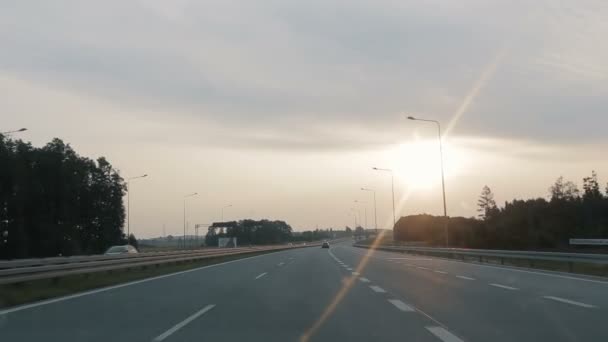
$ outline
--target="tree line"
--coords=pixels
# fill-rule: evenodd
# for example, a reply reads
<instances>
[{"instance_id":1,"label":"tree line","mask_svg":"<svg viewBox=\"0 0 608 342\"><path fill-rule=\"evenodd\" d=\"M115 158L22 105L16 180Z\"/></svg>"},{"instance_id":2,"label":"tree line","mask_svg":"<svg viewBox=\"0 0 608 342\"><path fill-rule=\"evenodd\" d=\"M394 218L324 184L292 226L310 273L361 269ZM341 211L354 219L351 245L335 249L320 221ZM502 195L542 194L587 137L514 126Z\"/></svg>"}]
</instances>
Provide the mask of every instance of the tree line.
<instances>
[{"instance_id":1,"label":"tree line","mask_svg":"<svg viewBox=\"0 0 608 342\"><path fill-rule=\"evenodd\" d=\"M454 217L448 219L450 247L505 249L568 249L570 238L608 238L608 185L603 192L596 172L592 172L590 176L583 179L583 187L581 191L575 183L559 177L549 189L549 199L541 198L507 201L501 208L496 204L493 193L488 186L484 186L478 201L479 216L475 218ZM445 242L445 218L428 215L415 215L401 218L395 227L394 240L423 242L432 246L443 246Z\"/></svg>"},{"instance_id":2,"label":"tree line","mask_svg":"<svg viewBox=\"0 0 608 342\"><path fill-rule=\"evenodd\" d=\"M124 211L123 197L127 189L123 180L109 162L103 157L93 160L78 155L70 146L59 139L54 139L40 149L20 140L12 140L0 135L0 258L46 257L51 256L101 253L111 245L127 243L123 234Z\"/></svg>"},{"instance_id":3,"label":"tree line","mask_svg":"<svg viewBox=\"0 0 608 342\"><path fill-rule=\"evenodd\" d=\"M246 219L246 220L226 222L217 222L212 224L208 229L205 239L206 246L217 246L219 238L229 237L236 238L238 245L261 245L278 244L290 242L309 242L351 236L353 231L348 227L344 230L333 230L333 228L312 230L299 232L294 232L291 226L284 221L256 220Z\"/></svg>"}]
</instances>

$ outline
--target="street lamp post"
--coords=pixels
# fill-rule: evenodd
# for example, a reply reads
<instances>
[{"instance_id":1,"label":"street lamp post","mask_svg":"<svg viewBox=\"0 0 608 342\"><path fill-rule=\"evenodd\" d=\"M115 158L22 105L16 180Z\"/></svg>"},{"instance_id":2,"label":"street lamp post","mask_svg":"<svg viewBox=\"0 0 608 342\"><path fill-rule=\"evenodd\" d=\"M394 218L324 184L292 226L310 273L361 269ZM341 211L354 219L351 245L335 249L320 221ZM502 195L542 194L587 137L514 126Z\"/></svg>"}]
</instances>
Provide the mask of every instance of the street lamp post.
<instances>
[{"instance_id":1,"label":"street lamp post","mask_svg":"<svg viewBox=\"0 0 608 342\"><path fill-rule=\"evenodd\" d=\"M183 201L183 244L185 250L186 248L186 199L190 197L198 195L199 194L195 192L184 196Z\"/></svg>"},{"instance_id":2,"label":"street lamp post","mask_svg":"<svg viewBox=\"0 0 608 342\"><path fill-rule=\"evenodd\" d=\"M441 176L442 182L443 204L444 211L445 227L445 231L446 247L449 247L449 233L448 229L447 206L446 202L445 181L444 173L443 156L442 139L441 130L441 126L439 121L435 120L420 119L412 116L408 116L409 120L429 122L437 124L440 155Z\"/></svg>"},{"instance_id":3,"label":"street lamp post","mask_svg":"<svg viewBox=\"0 0 608 342\"><path fill-rule=\"evenodd\" d=\"M221 213L221 221L224 222L224 209L234 206L231 204L228 205L223 207L222 206Z\"/></svg>"},{"instance_id":4,"label":"street lamp post","mask_svg":"<svg viewBox=\"0 0 608 342\"><path fill-rule=\"evenodd\" d=\"M375 225L376 235L378 231L377 220L377 208L376 195L376 191L372 189L365 188L361 188L362 192L363 191L373 192L374 204L374 215Z\"/></svg>"},{"instance_id":5,"label":"street lamp post","mask_svg":"<svg viewBox=\"0 0 608 342\"><path fill-rule=\"evenodd\" d=\"M351 208L351 211L353 211L353 214L355 218L355 228L356 228L362 224L361 222L360 215L360 210L353 208Z\"/></svg>"},{"instance_id":6,"label":"street lamp post","mask_svg":"<svg viewBox=\"0 0 608 342\"><path fill-rule=\"evenodd\" d=\"M130 181L137 179L144 178L148 176L149 175L145 174L144 175L133 177L127 179L127 202L128 200L127 207L127 226L128 230L127 237L127 243L128 245L130 234L130 209L131 205L130 204L131 190L130 185Z\"/></svg>"},{"instance_id":7,"label":"street lamp post","mask_svg":"<svg viewBox=\"0 0 608 342\"><path fill-rule=\"evenodd\" d=\"M367 207L367 202L363 201L361 201L355 200L354 202L358 204L363 204L364 206L364 213L365 225L365 229L369 228L368 227Z\"/></svg>"},{"instance_id":8,"label":"street lamp post","mask_svg":"<svg viewBox=\"0 0 608 342\"><path fill-rule=\"evenodd\" d=\"M386 169L374 167L373 170L379 171L390 172L391 176L392 199L393 217L393 229L395 228L396 224L395 204L395 200L394 183L394 173L392 169Z\"/></svg>"}]
</instances>

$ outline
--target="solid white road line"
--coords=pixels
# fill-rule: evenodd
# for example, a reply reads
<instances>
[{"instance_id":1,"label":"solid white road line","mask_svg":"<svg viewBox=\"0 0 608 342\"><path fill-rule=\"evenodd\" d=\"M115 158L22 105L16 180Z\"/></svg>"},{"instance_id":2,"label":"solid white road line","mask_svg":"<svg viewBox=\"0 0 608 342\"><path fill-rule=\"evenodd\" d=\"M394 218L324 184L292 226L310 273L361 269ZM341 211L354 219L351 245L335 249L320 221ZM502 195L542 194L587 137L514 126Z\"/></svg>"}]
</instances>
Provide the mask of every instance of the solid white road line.
<instances>
[{"instance_id":1,"label":"solid white road line","mask_svg":"<svg viewBox=\"0 0 608 342\"><path fill-rule=\"evenodd\" d=\"M358 276L361 274L358 272L352 272L352 275Z\"/></svg>"},{"instance_id":2,"label":"solid white road line","mask_svg":"<svg viewBox=\"0 0 608 342\"><path fill-rule=\"evenodd\" d=\"M495 266L483 264L474 263L463 261L442 258L438 258L432 259L418 259L416 260L439 261L463 264L474 267L481 267L490 268L515 272L531 274L564 279L588 282L598 284L604 285L608 285L608 281L604 280L586 278L582 278L558 273L560 272L548 273L551 271L544 272L514 267L504 266ZM359 252L354 248L351 252L360 255L365 256L368 254ZM377 251L375 253L382 254L386 254L391 252ZM372 258L385 259L384 257L380 257L371 255Z\"/></svg>"},{"instance_id":3,"label":"solid white road line","mask_svg":"<svg viewBox=\"0 0 608 342\"><path fill-rule=\"evenodd\" d=\"M416 311L412 307L405 303L400 300L396 299L389 299L388 301L400 310L406 312L412 312Z\"/></svg>"},{"instance_id":4,"label":"solid white road line","mask_svg":"<svg viewBox=\"0 0 608 342\"><path fill-rule=\"evenodd\" d=\"M458 275L455 277L466 280L470 280L472 281L476 279L473 278L465 276Z\"/></svg>"},{"instance_id":5,"label":"solid white road line","mask_svg":"<svg viewBox=\"0 0 608 342\"><path fill-rule=\"evenodd\" d=\"M358 279L360 280L360 281L364 283L369 283L370 281L369 279L362 277Z\"/></svg>"},{"instance_id":6,"label":"solid white road line","mask_svg":"<svg viewBox=\"0 0 608 342\"><path fill-rule=\"evenodd\" d=\"M444 328L439 326L429 326L425 328L434 335L444 342L464 342L463 340L454 335Z\"/></svg>"},{"instance_id":7,"label":"solid white road line","mask_svg":"<svg viewBox=\"0 0 608 342\"><path fill-rule=\"evenodd\" d=\"M595 308L596 306L589 304L579 302L562 298L558 297L550 296L546 296L542 297L544 298L560 302L569 304L586 308Z\"/></svg>"},{"instance_id":8,"label":"solid white road line","mask_svg":"<svg viewBox=\"0 0 608 342\"><path fill-rule=\"evenodd\" d=\"M488 285L504 289L511 290L518 290L518 288L513 287L505 285L498 284L494 283L491 283Z\"/></svg>"},{"instance_id":9,"label":"solid white road line","mask_svg":"<svg viewBox=\"0 0 608 342\"><path fill-rule=\"evenodd\" d=\"M256 280L263 277L268 273L266 272L260 274L256 277L255 278Z\"/></svg>"},{"instance_id":10,"label":"solid white road line","mask_svg":"<svg viewBox=\"0 0 608 342\"><path fill-rule=\"evenodd\" d=\"M444 271L438 270L433 271L436 273L443 274L447 274L449 273Z\"/></svg>"},{"instance_id":11,"label":"solid white road line","mask_svg":"<svg viewBox=\"0 0 608 342\"><path fill-rule=\"evenodd\" d=\"M215 307L215 305L207 305L207 306L187 318L173 327L162 334L153 339L154 342L158 342L162 341L171 335L191 322L200 316L204 314L209 311Z\"/></svg>"},{"instance_id":12,"label":"solid white road line","mask_svg":"<svg viewBox=\"0 0 608 342\"><path fill-rule=\"evenodd\" d=\"M154 277L121 284L84 292L76 294L42 301L30 304L20 306L4 310L0 310L0 316L6 314L46 305L64 301L90 295L104 292L116 289L139 284L189 273L199 271L204 269L217 267L229 264L272 255L273 253L266 254L249 257L225 262L201 267ZM278 254L282 252L274 252Z\"/></svg>"},{"instance_id":13,"label":"solid white road line","mask_svg":"<svg viewBox=\"0 0 608 342\"><path fill-rule=\"evenodd\" d=\"M373 285L369 287L375 292L380 293L386 293L386 291L380 287L378 286Z\"/></svg>"}]
</instances>

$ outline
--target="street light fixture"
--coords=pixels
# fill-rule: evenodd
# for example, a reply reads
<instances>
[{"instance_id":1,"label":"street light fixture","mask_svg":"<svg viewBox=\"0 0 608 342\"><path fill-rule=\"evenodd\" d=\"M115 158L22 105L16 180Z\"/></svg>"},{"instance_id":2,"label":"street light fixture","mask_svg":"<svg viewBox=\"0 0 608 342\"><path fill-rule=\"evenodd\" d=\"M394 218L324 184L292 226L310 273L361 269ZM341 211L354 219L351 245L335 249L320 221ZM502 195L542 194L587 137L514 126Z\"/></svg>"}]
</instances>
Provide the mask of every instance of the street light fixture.
<instances>
[{"instance_id":1,"label":"street light fixture","mask_svg":"<svg viewBox=\"0 0 608 342\"><path fill-rule=\"evenodd\" d=\"M221 213L221 221L224 222L224 209L234 206L231 204L228 205L223 207L222 206Z\"/></svg>"},{"instance_id":2,"label":"street light fixture","mask_svg":"<svg viewBox=\"0 0 608 342\"><path fill-rule=\"evenodd\" d=\"M376 195L376 191L372 189L365 188L361 188L362 192L363 191L373 192L374 204L374 215L375 225L376 235L378 231L377 220L377 208Z\"/></svg>"},{"instance_id":3,"label":"street light fixture","mask_svg":"<svg viewBox=\"0 0 608 342\"><path fill-rule=\"evenodd\" d=\"M128 202L127 207L127 226L128 230L127 237L127 243L129 242L130 232L130 206L131 208L130 201L131 194L130 181L133 180L147 177L148 175L149 174L144 174L144 175L133 177L128 178L127 181L127 198Z\"/></svg>"},{"instance_id":4,"label":"street light fixture","mask_svg":"<svg viewBox=\"0 0 608 342\"><path fill-rule=\"evenodd\" d=\"M395 228L396 224L395 206L395 202L394 183L394 173L392 169L388 169L373 167L373 170L386 172L390 172L391 176L392 192L392 198L393 218L393 229Z\"/></svg>"},{"instance_id":5,"label":"street light fixture","mask_svg":"<svg viewBox=\"0 0 608 342\"><path fill-rule=\"evenodd\" d=\"M4 135L8 135L14 133L22 132L27 130L27 128L22 128L20 129L11 131L1 132L0 133L0 134Z\"/></svg>"},{"instance_id":6,"label":"street light fixture","mask_svg":"<svg viewBox=\"0 0 608 342\"><path fill-rule=\"evenodd\" d=\"M184 223L183 230L183 244L185 250L186 248L186 199L190 197L192 197L197 195L199 194L195 192L184 196L183 201L183 225Z\"/></svg>"},{"instance_id":7,"label":"street light fixture","mask_svg":"<svg viewBox=\"0 0 608 342\"><path fill-rule=\"evenodd\" d=\"M442 142L441 127L440 122L436 120L420 119L412 116L408 116L407 119L415 121L419 121L435 123L437 125L440 155L441 169L442 186L443 198L443 203L445 223L445 231L446 247L449 247L449 234L448 229L447 206L446 202L445 181L444 173L443 156L443 151Z\"/></svg>"}]
</instances>

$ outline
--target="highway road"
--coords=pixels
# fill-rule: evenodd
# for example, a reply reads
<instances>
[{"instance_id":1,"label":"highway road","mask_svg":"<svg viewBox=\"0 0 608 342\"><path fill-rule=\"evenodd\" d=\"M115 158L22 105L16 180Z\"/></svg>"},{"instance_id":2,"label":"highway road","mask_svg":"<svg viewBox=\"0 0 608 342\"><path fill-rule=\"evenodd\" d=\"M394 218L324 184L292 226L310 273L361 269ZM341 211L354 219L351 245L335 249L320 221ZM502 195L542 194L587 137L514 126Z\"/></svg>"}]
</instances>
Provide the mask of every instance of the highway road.
<instances>
[{"instance_id":1,"label":"highway road","mask_svg":"<svg viewBox=\"0 0 608 342\"><path fill-rule=\"evenodd\" d=\"M487 341L608 341L608 281L596 278L474 264L356 248L341 242L330 249L310 248L290 250L257 256L83 293L71 296L0 311L0 341L310 341L432 341L436 342Z\"/></svg>"}]
</instances>

